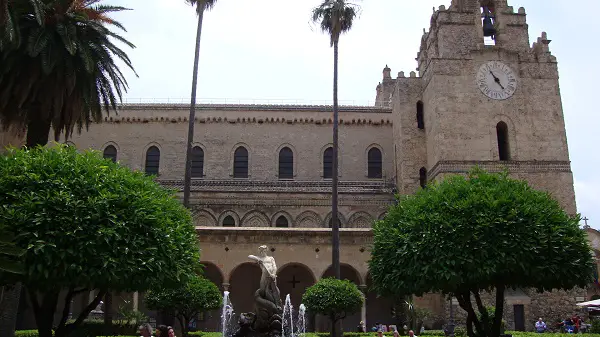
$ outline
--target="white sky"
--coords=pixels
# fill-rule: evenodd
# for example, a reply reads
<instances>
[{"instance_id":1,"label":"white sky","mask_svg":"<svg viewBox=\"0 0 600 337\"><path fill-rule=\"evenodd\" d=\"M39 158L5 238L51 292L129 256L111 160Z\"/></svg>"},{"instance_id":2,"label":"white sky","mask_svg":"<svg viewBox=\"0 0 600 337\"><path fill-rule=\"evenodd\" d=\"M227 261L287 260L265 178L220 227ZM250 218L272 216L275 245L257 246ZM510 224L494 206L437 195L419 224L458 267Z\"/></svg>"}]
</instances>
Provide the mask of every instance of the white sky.
<instances>
[{"instance_id":1,"label":"white sky","mask_svg":"<svg viewBox=\"0 0 600 337\"><path fill-rule=\"evenodd\" d=\"M327 104L331 103L332 53L328 38L310 23L310 11L320 0L220 0L215 8L205 16L201 48L198 95L199 99L250 103L255 99L262 103L298 100L302 104ZM600 45L596 39L600 32L596 10L597 0L509 0L509 6L526 8L531 41L535 41L542 31L547 31L552 53L558 58L561 90L577 198L578 211L590 219L589 224L600 230L600 174L595 174L600 163L600 152L595 149L600 140L600 118L596 104L600 79L600 68L596 60L600 54ZM116 15L129 31L123 35L138 47L129 52L139 77L126 73L130 86L126 102L172 101L189 102L196 26L196 12L182 0L106 0L105 4L124 5L134 10ZM343 104L373 104L376 84L381 80L381 69L388 63L394 76L400 71L410 72L416 68L416 57L423 28L428 28L433 6L450 5L450 0L365 0L360 2L363 10L352 31L340 40L340 99Z\"/></svg>"}]
</instances>

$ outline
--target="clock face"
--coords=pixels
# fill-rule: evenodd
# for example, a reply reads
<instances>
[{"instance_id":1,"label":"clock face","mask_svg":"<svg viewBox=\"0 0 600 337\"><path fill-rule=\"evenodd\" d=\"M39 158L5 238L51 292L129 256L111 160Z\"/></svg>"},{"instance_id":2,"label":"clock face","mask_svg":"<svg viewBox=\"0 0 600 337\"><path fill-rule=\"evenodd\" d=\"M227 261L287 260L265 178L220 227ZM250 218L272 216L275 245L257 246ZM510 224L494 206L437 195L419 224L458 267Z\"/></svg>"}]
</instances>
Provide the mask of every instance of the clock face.
<instances>
[{"instance_id":1,"label":"clock face","mask_svg":"<svg viewBox=\"0 0 600 337\"><path fill-rule=\"evenodd\" d=\"M517 77L511 68L505 64L499 61L490 61L483 64L478 71L476 80L479 88L483 94L492 99L499 100L504 100L512 97L516 90L517 86Z\"/></svg>"}]
</instances>

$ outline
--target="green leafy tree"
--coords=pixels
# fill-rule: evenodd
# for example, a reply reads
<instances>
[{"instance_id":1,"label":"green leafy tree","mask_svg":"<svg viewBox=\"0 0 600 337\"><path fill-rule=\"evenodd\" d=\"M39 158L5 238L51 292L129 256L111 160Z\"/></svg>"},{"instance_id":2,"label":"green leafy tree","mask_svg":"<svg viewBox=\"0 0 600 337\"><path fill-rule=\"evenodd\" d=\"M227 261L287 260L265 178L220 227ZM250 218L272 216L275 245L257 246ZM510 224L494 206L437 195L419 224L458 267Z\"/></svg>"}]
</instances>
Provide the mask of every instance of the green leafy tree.
<instances>
[{"instance_id":1,"label":"green leafy tree","mask_svg":"<svg viewBox=\"0 0 600 337\"><path fill-rule=\"evenodd\" d=\"M15 245L26 250L24 260L25 274L13 276L14 282L20 282L27 288L36 321L41 337L51 337L53 325L56 337L65 336L81 324L109 290L116 292L145 291L154 284L169 285L179 284L195 272L199 259L197 241L191 216L175 197L174 192L165 189L141 172L135 172L103 158L96 152L78 153L74 148L57 144L54 148L44 147L18 150L13 148L0 158L0 225L16 233ZM74 295L96 289L96 296L83 310L73 323L66 323ZM64 307L58 325L54 326L53 321L60 299ZM65 297L58 297L62 289L68 290Z\"/></svg>"},{"instance_id":2,"label":"green leafy tree","mask_svg":"<svg viewBox=\"0 0 600 337\"><path fill-rule=\"evenodd\" d=\"M327 316L332 322L331 336L335 337L342 334L336 328L337 323L347 316L355 313L361 310L364 301L364 297L362 293L355 284L347 280L341 280L333 278L326 278L321 280L312 286L307 288L302 298L302 301L310 312Z\"/></svg>"},{"instance_id":3,"label":"green leafy tree","mask_svg":"<svg viewBox=\"0 0 600 337\"><path fill-rule=\"evenodd\" d=\"M217 286L212 282L200 276L194 276L182 285L175 287L166 288L162 287L148 292L145 297L145 302L148 308L165 312L176 317L182 327L183 337L188 337L188 323L200 313L216 309L222 307L223 298Z\"/></svg>"},{"instance_id":4,"label":"green leafy tree","mask_svg":"<svg viewBox=\"0 0 600 337\"><path fill-rule=\"evenodd\" d=\"M359 7L356 5L344 0L326 0L320 5L312 10L312 21L318 25L322 31L330 36L330 44L334 49L333 99L333 137L332 154L333 158L332 165L332 216L331 220L332 232L332 263L335 277L339 279L340 275L339 247L340 243L339 234L338 203L338 154L339 150L338 131L339 122L338 111L338 45L341 34L349 31L352 27L355 18L356 18Z\"/></svg>"},{"instance_id":5,"label":"green leafy tree","mask_svg":"<svg viewBox=\"0 0 600 337\"><path fill-rule=\"evenodd\" d=\"M186 149L186 160L184 182L184 195L183 202L185 207L189 207L189 200L191 188L192 160L192 147L194 140L195 112L196 104L197 84L201 37L204 11L212 9L218 0L184 0L189 4L195 7L198 16L196 38L192 85L190 110L188 122L188 137Z\"/></svg>"},{"instance_id":6,"label":"green leafy tree","mask_svg":"<svg viewBox=\"0 0 600 337\"><path fill-rule=\"evenodd\" d=\"M5 129L15 125L27 127L26 145L30 147L47 144L51 126L57 139L63 132L68 139L76 125L79 132L91 122L102 121L103 113L115 108L128 84L117 63L117 59L126 67L133 69L130 59L117 43L133 48L133 44L109 28L125 29L122 25L110 17L111 13L126 10L122 7L99 4L101 0L5 0L0 9L5 17L0 25L0 121Z\"/></svg>"},{"instance_id":7,"label":"green leafy tree","mask_svg":"<svg viewBox=\"0 0 600 337\"><path fill-rule=\"evenodd\" d=\"M420 295L430 292L438 292L455 295L460 305L467 313L467 332L469 336L483 336L496 337L500 334L505 289L520 287L548 291L555 289L570 289L577 286L585 287L591 281L594 268L591 252L584 233L578 226L579 217L568 215L548 193L534 190L525 182L509 178L507 173L491 174L475 168L467 176L455 175L401 199L398 204L391 207L385 218L374 225L374 243L369 264L375 287L380 294L409 294ZM495 313L493 321L488 318L489 314L480 296L480 292L495 290Z\"/></svg>"}]
</instances>

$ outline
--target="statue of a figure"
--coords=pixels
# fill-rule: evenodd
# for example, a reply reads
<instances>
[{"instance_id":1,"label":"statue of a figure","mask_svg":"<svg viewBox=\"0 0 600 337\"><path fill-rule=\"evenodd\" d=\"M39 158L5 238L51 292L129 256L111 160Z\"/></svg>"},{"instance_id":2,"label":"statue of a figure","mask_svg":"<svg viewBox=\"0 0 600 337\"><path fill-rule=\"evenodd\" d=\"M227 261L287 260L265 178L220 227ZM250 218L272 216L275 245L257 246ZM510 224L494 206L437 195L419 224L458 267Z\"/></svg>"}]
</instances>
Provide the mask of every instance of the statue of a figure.
<instances>
[{"instance_id":1,"label":"statue of a figure","mask_svg":"<svg viewBox=\"0 0 600 337\"><path fill-rule=\"evenodd\" d=\"M263 245L259 247L259 256L251 255L247 256L251 259L254 260L260 265L262 272L260 283L260 288L256 291L255 296L257 311L257 315L255 325L256 330L268 331L281 330L281 320L282 308L280 294L276 281L277 279L277 267L273 257L267 255L267 246Z\"/></svg>"}]
</instances>

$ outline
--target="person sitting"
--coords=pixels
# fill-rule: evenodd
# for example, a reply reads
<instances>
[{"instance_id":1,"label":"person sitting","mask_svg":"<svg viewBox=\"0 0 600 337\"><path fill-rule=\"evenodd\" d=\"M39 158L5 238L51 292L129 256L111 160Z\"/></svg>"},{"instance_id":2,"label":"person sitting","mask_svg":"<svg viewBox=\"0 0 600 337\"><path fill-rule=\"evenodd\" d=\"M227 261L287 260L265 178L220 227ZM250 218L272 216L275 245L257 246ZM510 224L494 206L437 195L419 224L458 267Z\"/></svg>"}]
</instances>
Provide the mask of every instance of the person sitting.
<instances>
[{"instance_id":1,"label":"person sitting","mask_svg":"<svg viewBox=\"0 0 600 337\"><path fill-rule=\"evenodd\" d=\"M542 333L546 331L547 329L546 323L544 322L543 322L542 318L539 318L537 322L535 324L535 328L537 333Z\"/></svg>"}]
</instances>

